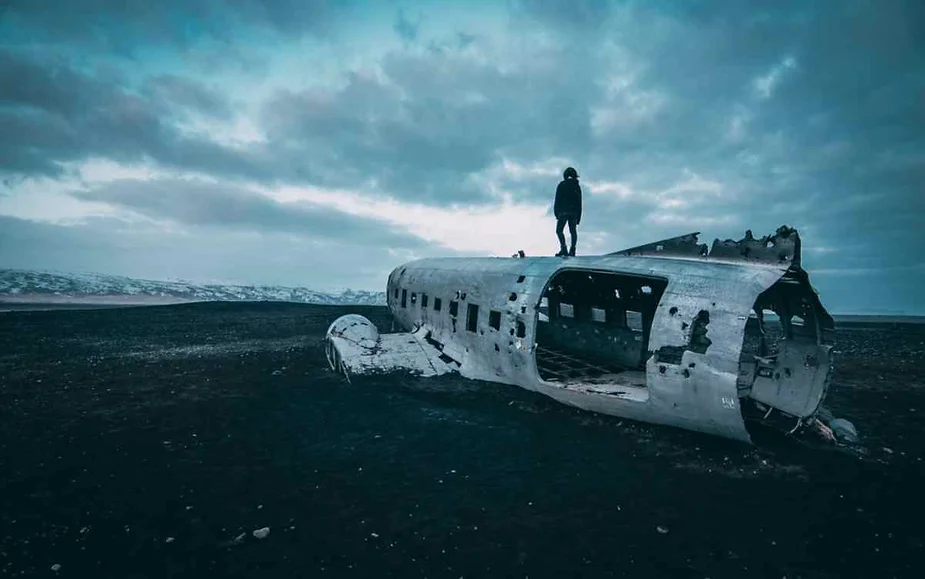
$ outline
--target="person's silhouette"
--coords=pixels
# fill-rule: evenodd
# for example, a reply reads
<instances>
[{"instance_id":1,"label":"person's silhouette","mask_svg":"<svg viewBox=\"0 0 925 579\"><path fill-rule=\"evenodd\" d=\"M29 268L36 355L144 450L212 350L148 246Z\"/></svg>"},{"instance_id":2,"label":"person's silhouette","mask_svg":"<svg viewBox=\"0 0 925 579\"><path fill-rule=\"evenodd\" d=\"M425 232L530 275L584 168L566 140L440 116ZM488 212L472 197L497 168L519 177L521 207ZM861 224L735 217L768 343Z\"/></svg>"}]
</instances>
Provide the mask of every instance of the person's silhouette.
<instances>
[{"instance_id":1,"label":"person's silhouette","mask_svg":"<svg viewBox=\"0 0 925 579\"><path fill-rule=\"evenodd\" d=\"M562 257L567 255L574 256L577 242L577 226L580 222L582 210L582 194L578 179L578 172L573 168L568 166L563 173L563 179L559 184L556 191L554 206L554 214L557 220L556 234L560 245L560 250L556 255ZM571 245L567 251L563 230L568 223Z\"/></svg>"}]
</instances>

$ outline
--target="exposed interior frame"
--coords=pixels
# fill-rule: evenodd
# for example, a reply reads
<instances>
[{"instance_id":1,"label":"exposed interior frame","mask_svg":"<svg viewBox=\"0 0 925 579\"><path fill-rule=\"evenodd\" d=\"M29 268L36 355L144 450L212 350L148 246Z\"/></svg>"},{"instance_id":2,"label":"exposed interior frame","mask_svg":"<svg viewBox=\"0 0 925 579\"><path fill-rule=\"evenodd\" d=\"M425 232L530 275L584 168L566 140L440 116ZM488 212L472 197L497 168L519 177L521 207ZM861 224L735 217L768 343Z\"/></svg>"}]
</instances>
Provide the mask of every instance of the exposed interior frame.
<instances>
[{"instance_id":1,"label":"exposed interior frame","mask_svg":"<svg viewBox=\"0 0 925 579\"><path fill-rule=\"evenodd\" d=\"M556 272L546 284L537 307L535 360L538 375L544 384L563 388L602 393L641 401L648 400L645 369L648 345L654 315L668 282L665 278L615 272L565 268Z\"/></svg>"},{"instance_id":2,"label":"exposed interior frame","mask_svg":"<svg viewBox=\"0 0 925 579\"><path fill-rule=\"evenodd\" d=\"M832 370L831 352L834 345L834 321L822 305L809 282L805 271L794 265L776 283L759 295L754 304L744 332L737 384L743 415L747 420L766 423L779 429L794 432L818 411L831 382Z\"/></svg>"}]
</instances>

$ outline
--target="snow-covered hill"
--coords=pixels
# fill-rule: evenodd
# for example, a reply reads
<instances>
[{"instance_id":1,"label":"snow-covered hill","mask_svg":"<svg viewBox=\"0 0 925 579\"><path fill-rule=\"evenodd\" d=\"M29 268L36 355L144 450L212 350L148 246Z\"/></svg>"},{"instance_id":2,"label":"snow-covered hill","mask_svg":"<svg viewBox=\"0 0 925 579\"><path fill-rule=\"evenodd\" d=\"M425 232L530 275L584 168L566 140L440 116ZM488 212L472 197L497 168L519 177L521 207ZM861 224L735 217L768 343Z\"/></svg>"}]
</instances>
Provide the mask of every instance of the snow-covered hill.
<instances>
[{"instance_id":1,"label":"snow-covered hill","mask_svg":"<svg viewBox=\"0 0 925 579\"><path fill-rule=\"evenodd\" d=\"M386 305L384 292L376 292L345 290L341 292L322 292L300 287L195 284L184 282L144 280L98 274L80 274L0 269L0 301L19 301L65 302L88 301L99 303L163 303L197 301L279 301L321 304L350 305Z\"/></svg>"}]
</instances>

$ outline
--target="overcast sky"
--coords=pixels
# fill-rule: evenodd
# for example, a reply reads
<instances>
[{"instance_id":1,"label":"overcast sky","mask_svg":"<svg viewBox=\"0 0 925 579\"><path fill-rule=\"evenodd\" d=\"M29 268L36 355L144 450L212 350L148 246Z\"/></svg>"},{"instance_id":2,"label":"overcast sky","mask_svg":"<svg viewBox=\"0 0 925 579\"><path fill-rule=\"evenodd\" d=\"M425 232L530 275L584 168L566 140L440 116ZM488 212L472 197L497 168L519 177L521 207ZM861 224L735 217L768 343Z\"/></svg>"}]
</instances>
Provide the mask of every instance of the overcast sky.
<instances>
[{"instance_id":1,"label":"overcast sky","mask_svg":"<svg viewBox=\"0 0 925 579\"><path fill-rule=\"evenodd\" d=\"M550 204L564 167L577 167L585 195L579 254L604 253L696 230L704 240L771 233L781 224L796 226L803 236L804 263L825 304L834 312L925 311L925 1L907 0L794 2L758 0L632 2L533 0L514 2L420 2L305 0L4 0L0 19L0 267L88 271L161 279L383 289L389 270L405 261L424 256L553 254L557 249Z\"/></svg>"}]
</instances>

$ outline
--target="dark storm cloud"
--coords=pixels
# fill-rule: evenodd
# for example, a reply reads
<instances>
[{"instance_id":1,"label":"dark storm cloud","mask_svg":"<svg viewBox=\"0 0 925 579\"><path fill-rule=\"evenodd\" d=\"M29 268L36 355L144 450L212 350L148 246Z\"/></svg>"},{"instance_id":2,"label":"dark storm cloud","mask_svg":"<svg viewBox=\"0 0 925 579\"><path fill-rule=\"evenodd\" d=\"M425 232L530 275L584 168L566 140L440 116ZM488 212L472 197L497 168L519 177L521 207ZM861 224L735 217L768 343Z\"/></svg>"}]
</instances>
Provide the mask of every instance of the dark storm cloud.
<instances>
[{"instance_id":1,"label":"dark storm cloud","mask_svg":"<svg viewBox=\"0 0 925 579\"><path fill-rule=\"evenodd\" d=\"M555 153L568 156L586 153L591 140L588 106L602 91L587 70L595 60L592 52L581 47L552 52L505 73L494 63L464 58L452 48L444 47L420 55L394 54L383 57L382 65L385 81L371 75L351 74L345 87L333 94L319 90L278 93L264 108L264 125L272 142L285 143L325 184L350 187L375 178L381 188L401 199L431 203L476 203L486 200L489 194L467 179L505 157L532 161Z\"/></svg>"},{"instance_id":2,"label":"dark storm cloud","mask_svg":"<svg viewBox=\"0 0 925 579\"><path fill-rule=\"evenodd\" d=\"M925 4L910 2L746 3L740 2L680 3L676 5L639 3L621 14L620 40L644 66L631 88L661 96L665 103L651 122L619 124L596 139L592 162L583 168L585 177L605 176L637 188L658 190L678 181L682 167L722 184L727 197L687 213L692 229L701 229L711 215L730 215L736 224L767 231L784 221L806 229L811 245L829 245L824 263L847 268L854 262L907 263L912 255L908 248L923 241L917 222L925 216L925 52ZM615 99L615 114L625 113L632 99ZM622 200L619 205L632 212L633 204Z\"/></svg>"},{"instance_id":3,"label":"dark storm cloud","mask_svg":"<svg viewBox=\"0 0 925 579\"><path fill-rule=\"evenodd\" d=\"M375 182L384 191L402 198L432 203L484 201L488 194L469 178L504 158L529 164L552 156L573 160L587 180L620 180L638 189L657 191L678 182L683 167L716 180L758 203L765 194L778 204L815 194L822 200L891 186L914 207L922 165L922 4L909 3L834 2L810 5L778 2L578 3L525 1L518 4L513 15L528 16L552 30L552 46L511 68L503 51L490 60L475 60L459 55L468 46L493 51L485 39L461 33L458 39L423 54L389 54L381 62L385 80L354 73L340 92L279 92L266 103L263 114L269 145L233 150L201 137L182 135L170 121L186 109L225 117L232 106L220 95L190 78L166 76L151 79L137 95L112 80L78 71L63 60L38 60L7 51L0 56L0 126L20 138L0 144L0 161L6 172L57 174L59 163L96 155L127 162L149 158L169 166L233 177L351 187ZM284 27L307 19L312 10L333 11L328 3L243 3L229 11ZM620 55L601 54L601 42L615 40L638 67L627 88L605 98L607 78ZM645 97L664 101L647 120L621 122L595 136L592 112L602 106L618 118L630 117ZM76 18L95 22L100 18L159 21L161 7L132 16L126 5L97 2ZM509 185L517 197L548 198L549 184L539 178ZM18 3L6 13L34 19L52 30L67 9L49 16ZM182 5L177 22L212 13L214 4ZM738 115L742 136L730 140L726 134ZM615 33L596 34L589 22L610 25ZM403 12L396 28L413 37ZM767 77L765 96L754 83Z\"/></svg>"},{"instance_id":4,"label":"dark storm cloud","mask_svg":"<svg viewBox=\"0 0 925 579\"><path fill-rule=\"evenodd\" d=\"M589 76L572 66L588 57L585 50L550 52L542 63L533 63L523 70L503 73L495 65L461 58L454 47L417 56L392 55L383 62L388 81L353 73L346 87L333 95L315 91L277 93L266 106L264 118L270 144L235 150L202 137L184 135L172 121L183 109L226 115L231 106L220 94L191 79L169 76L150 79L140 94L75 69L65 60L40 60L12 52L3 52L0 71L5 81L0 90L0 124L21 137L0 145L1 169L8 173L60 175L60 163L101 156L126 163L150 159L167 166L210 173L224 177L353 187L375 181L381 189L402 199L431 203L448 202L477 203L488 198L488 193L468 178L494 164L501 154L528 160L552 151L576 152L589 143L587 105L569 100L576 91L588 98L599 90Z\"/></svg>"},{"instance_id":5,"label":"dark storm cloud","mask_svg":"<svg viewBox=\"0 0 925 579\"><path fill-rule=\"evenodd\" d=\"M233 2L222 0L162 0L158 2L143 0L84 0L79 2L59 1L6 0L0 8L0 29L9 39L69 44L132 56L141 48L166 43L185 50L204 38L230 44L242 29L266 29L292 36L304 34L327 34L340 16L358 4L350 0L237 0Z\"/></svg>"},{"instance_id":6,"label":"dark storm cloud","mask_svg":"<svg viewBox=\"0 0 925 579\"><path fill-rule=\"evenodd\" d=\"M188 108L198 113L214 117L228 119L232 113L232 106L225 97L215 89L193 79L181 77L176 75L161 75L149 80L144 91L149 94L151 99L156 99L180 109Z\"/></svg>"},{"instance_id":7,"label":"dark storm cloud","mask_svg":"<svg viewBox=\"0 0 925 579\"><path fill-rule=\"evenodd\" d=\"M616 3L609 0L516 0L512 6L518 15L532 17L554 28L573 31L577 29L587 30L596 28L605 24Z\"/></svg>"},{"instance_id":8,"label":"dark storm cloud","mask_svg":"<svg viewBox=\"0 0 925 579\"><path fill-rule=\"evenodd\" d=\"M395 248L413 248L425 246L423 240L392 228L382 222L349 215L331 208L301 203L281 203L263 195L234 185L182 180L121 180L88 190L73 192L74 197L123 207L157 219L168 219L194 226L225 227L263 232L284 233L324 239L333 239L342 243L365 246L374 245Z\"/></svg>"},{"instance_id":9,"label":"dark storm cloud","mask_svg":"<svg viewBox=\"0 0 925 579\"><path fill-rule=\"evenodd\" d=\"M100 78L78 71L65 58L51 59L30 58L21 53L0 50L0 131L8 137L0 141L0 173L17 176L32 175L59 176L62 172L61 163L80 161L96 156L129 163L152 159L167 166L228 176L273 179L273 172L259 152L241 152L219 145L208 138L184 135L172 121L172 103L196 107L210 107L215 114L226 114L230 106L223 98L194 82L176 77L159 78L152 81L148 95L134 93L108 78Z\"/></svg>"},{"instance_id":10,"label":"dark storm cloud","mask_svg":"<svg viewBox=\"0 0 925 579\"><path fill-rule=\"evenodd\" d=\"M404 11L400 9L393 25L393 29L399 36L399 37L408 42L414 42L417 38L420 25L420 21L415 23L408 19L408 18Z\"/></svg>"}]
</instances>

